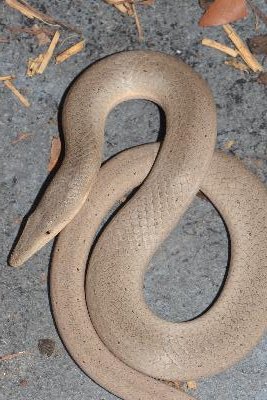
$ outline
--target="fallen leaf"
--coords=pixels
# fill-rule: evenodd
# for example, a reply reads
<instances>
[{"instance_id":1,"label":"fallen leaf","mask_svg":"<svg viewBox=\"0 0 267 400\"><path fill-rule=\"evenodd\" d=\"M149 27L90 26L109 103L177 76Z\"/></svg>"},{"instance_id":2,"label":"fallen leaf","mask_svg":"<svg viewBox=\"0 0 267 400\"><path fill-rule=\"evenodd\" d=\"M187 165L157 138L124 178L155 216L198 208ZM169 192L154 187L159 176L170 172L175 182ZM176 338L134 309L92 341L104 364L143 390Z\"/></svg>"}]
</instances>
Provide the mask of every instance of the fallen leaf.
<instances>
[{"instance_id":1,"label":"fallen leaf","mask_svg":"<svg viewBox=\"0 0 267 400\"><path fill-rule=\"evenodd\" d=\"M266 85L267 85L267 72L265 72L261 73L258 77L258 79L257 79L259 83Z\"/></svg>"},{"instance_id":2,"label":"fallen leaf","mask_svg":"<svg viewBox=\"0 0 267 400\"><path fill-rule=\"evenodd\" d=\"M48 169L48 173L49 171L50 173L57 163L61 150L61 142L59 137L53 137L51 144L50 158L47 169Z\"/></svg>"},{"instance_id":3,"label":"fallen leaf","mask_svg":"<svg viewBox=\"0 0 267 400\"><path fill-rule=\"evenodd\" d=\"M215 26L226 24L247 17L248 13L246 2L245 0L215 0L207 9L206 11L199 21L199 25L202 27Z\"/></svg>"},{"instance_id":4,"label":"fallen leaf","mask_svg":"<svg viewBox=\"0 0 267 400\"><path fill-rule=\"evenodd\" d=\"M195 390L197 387L197 382L192 380L193 381L188 381L187 384L187 388L193 390Z\"/></svg>"},{"instance_id":5,"label":"fallen leaf","mask_svg":"<svg viewBox=\"0 0 267 400\"><path fill-rule=\"evenodd\" d=\"M23 141L27 139L31 136L32 136L32 135L28 133L22 133L24 132L20 133L19 133L14 140L11 141L11 145L12 143L13 145L21 141Z\"/></svg>"},{"instance_id":6,"label":"fallen leaf","mask_svg":"<svg viewBox=\"0 0 267 400\"><path fill-rule=\"evenodd\" d=\"M256 54L260 54L267 55L267 34L263 35L259 35L248 39L248 45L252 53Z\"/></svg>"}]
</instances>

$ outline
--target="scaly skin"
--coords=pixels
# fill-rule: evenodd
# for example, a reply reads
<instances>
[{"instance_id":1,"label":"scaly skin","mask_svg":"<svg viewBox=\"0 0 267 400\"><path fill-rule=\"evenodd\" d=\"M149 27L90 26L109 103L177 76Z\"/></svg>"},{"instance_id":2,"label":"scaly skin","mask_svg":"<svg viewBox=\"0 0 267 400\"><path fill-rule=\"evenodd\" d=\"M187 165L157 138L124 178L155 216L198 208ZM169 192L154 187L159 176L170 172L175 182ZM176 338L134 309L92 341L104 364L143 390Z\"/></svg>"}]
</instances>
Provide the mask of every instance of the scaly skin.
<instances>
[{"instance_id":1,"label":"scaly skin","mask_svg":"<svg viewBox=\"0 0 267 400\"><path fill-rule=\"evenodd\" d=\"M56 323L66 347L79 366L91 377L108 390L126 400L189 400L189 396L158 380L189 380L216 373L228 367L240 359L258 342L266 326L267 296L266 247L267 227L266 217L267 189L234 158L213 151L216 134L216 114L211 94L205 83L188 66L172 57L152 52L127 52L108 57L83 73L76 81L68 94L64 108L63 118L66 148L66 158L29 221L11 258L12 264L19 265L40 248L61 230L53 256L51 276L51 294ZM201 317L185 323L171 323L160 319L149 310L143 298L143 276L151 258L158 247L177 223L200 188L222 215L228 227L231 239L231 260L226 283L216 303ZM117 103L132 98L144 98L156 101L166 113L166 135L160 150L158 144L145 145L123 152L100 168L104 125L107 114ZM90 258L87 276L86 271L87 257L99 225L106 214L119 199L142 182L141 187L131 199L117 214L100 236Z\"/></svg>"}]
</instances>

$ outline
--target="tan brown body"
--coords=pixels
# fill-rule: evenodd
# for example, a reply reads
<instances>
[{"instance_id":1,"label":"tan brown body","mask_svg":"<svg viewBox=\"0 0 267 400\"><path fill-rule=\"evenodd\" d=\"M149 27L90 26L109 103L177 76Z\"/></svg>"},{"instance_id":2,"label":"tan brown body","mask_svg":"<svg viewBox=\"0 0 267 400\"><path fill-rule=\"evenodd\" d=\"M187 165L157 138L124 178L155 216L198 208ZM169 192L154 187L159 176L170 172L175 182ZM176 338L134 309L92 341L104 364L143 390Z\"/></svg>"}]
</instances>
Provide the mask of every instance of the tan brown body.
<instances>
[{"instance_id":1,"label":"tan brown body","mask_svg":"<svg viewBox=\"0 0 267 400\"><path fill-rule=\"evenodd\" d=\"M190 380L221 371L240 359L255 345L263 333L266 325L267 298L266 247L267 229L266 212L267 192L262 183L244 168L237 159L213 151L216 135L216 114L212 97L207 85L188 66L172 57L152 52L126 52L106 58L83 73L74 84L66 99L63 116L66 150L66 156L61 167L29 221L11 258L11 263L19 265L65 227L60 234L53 256L51 278L51 294L55 317L61 336L72 356L85 372L107 389L126 400L139 400L190 399L187 395L157 380ZM143 277L150 260L158 247L178 222L199 189L203 192L218 209L227 224L231 240L231 258L228 275L222 292L215 304L199 318L185 323L171 323L160 319L152 313L145 303L143 293ZM100 169L105 120L109 111L120 102L132 98L144 98L159 103L166 115L166 134L163 144L146 145L123 152ZM141 183L141 187L104 230L93 251L86 276L86 264L89 251L100 223L115 202ZM86 279L86 295L83 287Z\"/></svg>"}]
</instances>

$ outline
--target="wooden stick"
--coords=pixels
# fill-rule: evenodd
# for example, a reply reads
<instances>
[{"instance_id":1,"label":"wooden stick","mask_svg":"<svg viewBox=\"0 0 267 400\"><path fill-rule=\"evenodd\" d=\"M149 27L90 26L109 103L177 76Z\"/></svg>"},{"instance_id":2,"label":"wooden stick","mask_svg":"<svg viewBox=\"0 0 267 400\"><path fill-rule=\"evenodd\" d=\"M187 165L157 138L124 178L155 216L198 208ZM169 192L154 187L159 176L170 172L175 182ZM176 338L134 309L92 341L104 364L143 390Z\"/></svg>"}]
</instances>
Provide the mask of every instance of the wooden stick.
<instances>
[{"instance_id":1,"label":"wooden stick","mask_svg":"<svg viewBox=\"0 0 267 400\"><path fill-rule=\"evenodd\" d=\"M264 69L263 67L258 61L252 54L246 45L234 29L230 24L225 24L227 25L223 25L223 27L230 40L234 43L239 52L240 55L249 67L255 72L263 71Z\"/></svg>"},{"instance_id":2,"label":"wooden stick","mask_svg":"<svg viewBox=\"0 0 267 400\"><path fill-rule=\"evenodd\" d=\"M203 38L205 39L202 39L201 43L204 45L218 50L233 57L237 57L239 53L238 51L229 47L214 40L207 38Z\"/></svg>"},{"instance_id":3,"label":"wooden stick","mask_svg":"<svg viewBox=\"0 0 267 400\"><path fill-rule=\"evenodd\" d=\"M245 64L234 59L226 60L224 63L227 65L229 65L236 69L240 70L244 72L249 72L249 67Z\"/></svg>"},{"instance_id":4,"label":"wooden stick","mask_svg":"<svg viewBox=\"0 0 267 400\"><path fill-rule=\"evenodd\" d=\"M13 84L10 80L5 80L4 83L5 86L12 91L12 92L18 99L21 103L23 105L26 107L29 107L30 105L30 104L27 98L20 93L19 91Z\"/></svg>"},{"instance_id":5,"label":"wooden stick","mask_svg":"<svg viewBox=\"0 0 267 400\"><path fill-rule=\"evenodd\" d=\"M136 7L134 3L132 3L132 6L136 25L138 33L139 40L142 41L144 39L144 35L141 23L137 12Z\"/></svg>"},{"instance_id":6,"label":"wooden stick","mask_svg":"<svg viewBox=\"0 0 267 400\"><path fill-rule=\"evenodd\" d=\"M61 63L69 58L74 55L82 51L85 47L85 40L81 40L81 41L75 44L62 52L56 56L56 64L57 64Z\"/></svg>"},{"instance_id":7,"label":"wooden stick","mask_svg":"<svg viewBox=\"0 0 267 400\"><path fill-rule=\"evenodd\" d=\"M15 79L15 76L9 75L5 75L7 76L0 76L0 81L6 81L10 80Z\"/></svg>"},{"instance_id":8,"label":"wooden stick","mask_svg":"<svg viewBox=\"0 0 267 400\"><path fill-rule=\"evenodd\" d=\"M41 12L30 5L24 0L5 0L5 3L10 7L18 11L22 14L31 19L35 18L49 25L55 25L63 27L74 31L80 34L81 33L78 29L67 24L52 17Z\"/></svg>"},{"instance_id":9,"label":"wooden stick","mask_svg":"<svg viewBox=\"0 0 267 400\"><path fill-rule=\"evenodd\" d=\"M28 65L26 75L30 77L32 77L36 75L37 74L44 57L44 54L42 53L35 58L34 59L30 58L28 62Z\"/></svg>"},{"instance_id":10,"label":"wooden stick","mask_svg":"<svg viewBox=\"0 0 267 400\"><path fill-rule=\"evenodd\" d=\"M13 359L23 354L25 354L28 352L24 351L20 351L20 352L8 354L1 356L0 357L0 361L8 361Z\"/></svg>"},{"instance_id":11,"label":"wooden stick","mask_svg":"<svg viewBox=\"0 0 267 400\"><path fill-rule=\"evenodd\" d=\"M57 30L54 36L46 53L44 53L42 61L39 68L38 69L37 73L40 74L42 74L45 70L48 65L48 64L52 57L56 46L59 40L60 34Z\"/></svg>"},{"instance_id":12,"label":"wooden stick","mask_svg":"<svg viewBox=\"0 0 267 400\"><path fill-rule=\"evenodd\" d=\"M250 7L256 16L259 18L267 25L267 15L264 13L255 5L249 0L247 0L248 3Z\"/></svg>"}]
</instances>

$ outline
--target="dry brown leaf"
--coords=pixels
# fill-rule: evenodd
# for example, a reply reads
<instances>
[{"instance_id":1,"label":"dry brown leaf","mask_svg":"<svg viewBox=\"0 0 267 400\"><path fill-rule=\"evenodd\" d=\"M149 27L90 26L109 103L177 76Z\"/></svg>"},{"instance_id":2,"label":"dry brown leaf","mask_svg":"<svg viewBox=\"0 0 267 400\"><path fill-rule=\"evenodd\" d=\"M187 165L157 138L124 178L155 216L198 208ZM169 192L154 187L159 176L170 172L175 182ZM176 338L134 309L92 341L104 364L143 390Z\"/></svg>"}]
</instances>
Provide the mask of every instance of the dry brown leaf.
<instances>
[{"instance_id":1,"label":"dry brown leaf","mask_svg":"<svg viewBox=\"0 0 267 400\"><path fill-rule=\"evenodd\" d=\"M31 19L37 19L47 24L60 26L74 31L80 34L80 31L70 25L56 19L48 15L37 10L29 4L24 0L5 0L5 3L10 7L18 11L22 14Z\"/></svg>"},{"instance_id":2,"label":"dry brown leaf","mask_svg":"<svg viewBox=\"0 0 267 400\"><path fill-rule=\"evenodd\" d=\"M199 21L199 25L202 27L215 26L226 24L231 22L245 18L248 14L247 5L245 0L215 0L207 9L206 11Z\"/></svg>"},{"instance_id":3,"label":"dry brown leaf","mask_svg":"<svg viewBox=\"0 0 267 400\"><path fill-rule=\"evenodd\" d=\"M261 35L255 36L249 39L248 40L248 45L252 53L256 54L260 54L267 55L267 34L263 35Z\"/></svg>"},{"instance_id":4,"label":"dry brown leaf","mask_svg":"<svg viewBox=\"0 0 267 400\"><path fill-rule=\"evenodd\" d=\"M56 165L60 155L61 149L61 142L59 137L53 137L51 144L50 157L47 169L48 169L48 173L49 171L50 173L55 166Z\"/></svg>"},{"instance_id":5,"label":"dry brown leaf","mask_svg":"<svg viewBox=\"0 0 267 400\"><path fill-rule=\"evenodd\" d=\"M74 55L75 55L85 49L85 40L82 40L62 52L56 56L56 64L57 64L61 63Z\"/></svg>"},{"instance_id":6,"label":"dry brown leaf","mask_svg":"<svg viewBox=\"0 0 267 400\"><path fill-rule=\"evenodd\" d=\"M4 83L4 85L15 95L20 102L20 103L26 107L29 107L30 105L30 104L27 98L20 93L18 89L14 86L11 80L6 80L2 82Z\"/></svg>"},{"instance_id":7,"label":"dry brown leaf","mask_svg":"<svg viewBox=\"0 0 267 400\"><path fill-rule=\"evenodd\" d=\"M192 380L190 381L188 381L187 384L187 388L193 390L195 390L197 387L197 382Z\"/></svg>"},{"instance_id":8,"label":"dry brown leaf","mask_svg":"<svg viewBox=\"0 0 267 400\"><path fill-rule=\"evenodd\" d=\"M201 43L204 45L218 50L233 57L237 57L239 53L238 52L238 51L229 47L214 40L206 38L205 38L203 39L202 39Z\"/></svg>"},{"instance_id":9,"label":"dry brown leaf","mask_svg":"<svg viewBox=\"0 0 267 400\"><path fill-rule=\"evenodd\" d=\"M266 85L267 85L267 72L265 72L261 73L258 77L258 79L257 79L259 83Z\"/></svg>"},{"instance_id":10,"label":"dry brown leaf","mask_svg":"<svg viewBox=\"0 0 267 400\"><path fill-rule=\"evenodd\" d=\"M226 59L225 64L230 66L241 71L245 72L249 72L249 67L245 64L241 62L234 59L229 59L231 60L227 60Z\"/></svg>"},{"instance_id":11,"label":"dry brown leaf","mask_svg":"<svg viewBox=\"0 0 267 400\"><path fill-rule=\"evenodd\" d=\"M31 134L23 132L22 132L18 134L15 139L11 141L11 145L12 143L13 145L21 141L23 141L27 139L31 136L32 136Z\"/></svg>"},{"instance_id":12,"label":"dry brown leaf","mask_svg":"<svg viewBox=\"0 0 267 400\"><path fill-rule=\"evenodd\" d=\"M240 37L235 30L230 24L227 24L223 26L223 27L230 40L233 42L239 52L241 57L242 57L245 62L253 72L259 72L264 70L263 67L258 61L252 54L246 45Z\"/></svg>"}]
</instances>

